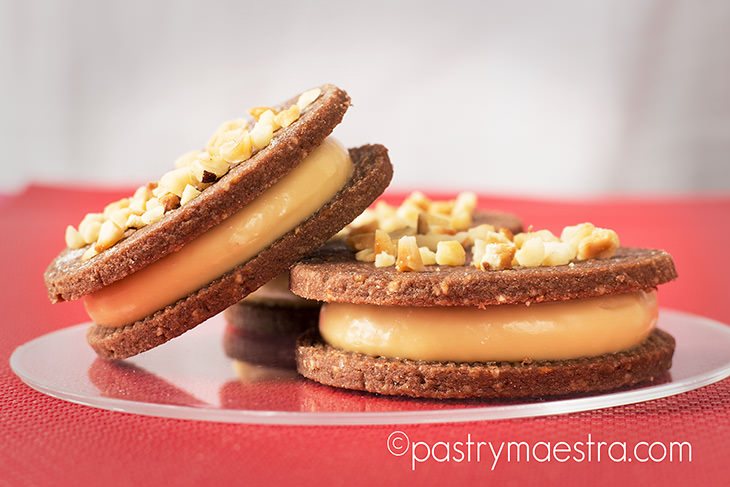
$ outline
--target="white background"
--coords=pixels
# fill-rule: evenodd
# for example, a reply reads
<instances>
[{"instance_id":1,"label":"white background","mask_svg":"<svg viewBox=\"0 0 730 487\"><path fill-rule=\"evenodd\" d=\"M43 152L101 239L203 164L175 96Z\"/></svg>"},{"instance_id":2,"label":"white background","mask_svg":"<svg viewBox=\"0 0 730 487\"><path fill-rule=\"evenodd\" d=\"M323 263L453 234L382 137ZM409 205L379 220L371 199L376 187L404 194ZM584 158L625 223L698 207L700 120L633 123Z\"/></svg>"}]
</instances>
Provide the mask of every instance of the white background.
<instances>
[{"instance_id":1,"label":"white background","mask_svg":"<svg viewBox=\"0 0 730 487\"><path fill-rule=\"evenodd\" d=\"M155 179L171 167L176 156L202 146L221 121L240 116L251 106L277 103L304 89L330 81L348 90L354 103L335 135L349 146L378 141L389 147L395 169L394 188L471 189L501 194L576 195L637 193L726 192L730 189L730 1L588 1L366 2L350 4L344 1L108 2L90 0L40 1L0 0L0 144L2 148L0 191L16 191L31 182L124 186Z\"/></svg>"}]
</instances>

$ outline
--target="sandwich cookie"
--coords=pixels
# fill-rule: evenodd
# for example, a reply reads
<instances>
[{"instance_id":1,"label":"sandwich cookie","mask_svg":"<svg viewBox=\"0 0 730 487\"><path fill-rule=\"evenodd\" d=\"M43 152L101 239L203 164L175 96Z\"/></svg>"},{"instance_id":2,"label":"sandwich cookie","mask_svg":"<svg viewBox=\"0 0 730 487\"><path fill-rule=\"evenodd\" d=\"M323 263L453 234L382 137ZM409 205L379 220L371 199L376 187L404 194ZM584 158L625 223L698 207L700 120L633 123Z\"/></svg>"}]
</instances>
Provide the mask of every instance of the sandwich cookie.
<instances>
[{"instance_id":1,"label":"sandwich cookie","mask_svg":"<svg viewBox=\"0 0 730 487\"><path fill-rule=\"evenodd\" d=\"M87 335L89 343L103 359L127 358L170 340L235 303L288 268L295 261L319 246L364 210L384 190L393 172L384 146L368 145L347 150L329 135L342 118L350 103L347 93L333 85L325 85L301 94L277 107L259 107L249 110L255 121L235 120L222 124L203 150L184 154L160 180L139 188L132 197L109 204L102 213L88 214L77 227L68 226L66 233L67 248L46 269L45 280L51 302L84 298L85 308L94 322Z\"/></svg>"},{"instance_id":2,"label":"sandwich cookie","mask_svg":"<svg viewBox=\"0 0 730 487\"><path fill-rule=\"evenodd\" d=\"M265 284L238 303L226 309L224 313L227 323L223 343L226 354L235 360L249 365L285 369L296 369L294 354L296 338L318 324L321 302L302 298L289 291L289 274L286 272ZM395 214L395 208L385 203L379 202L374 210L367 210L337 235L334 240L352 241L354 248L359 248L359 244L374 238L372 222L379 218L385 226L401 229L408 227L410 215L402 209L400 216ZM516 216L501 212L491 212L475 213L474 218L480 222L517 232L521 230L521 221ZM433 208L452 208L456 201L433 201ZM414 201L420 196L416 194L410 197L408 201ZM412 224L417 227L417 214Z\"/></svg>"},{"instance_id":3,"label":"sandwich cookie","mask_svg":"<svg viewBox=\"0 0 730 487\"><path fill-rule=\"evenodd\" d=\"M620 247L616 232L583 224L565 228L560 238L545 230L515 234L470 228L465 239L437 242L438 263L425 263L417 234L390 241L393 253L372 262L358 261L352 250L343 245L327 245L291 268L291 291L304 298L324 301L318 330L307 332L297 341L297 370L304 376L326 385L385 394L432 398L519 398L602 392L663 377L671 365L675 339L655 327L658 313L654 288L677 277L671 255L659 250ZM380 248L388 247L387 238Z\"/></svg>"}]
</instances>

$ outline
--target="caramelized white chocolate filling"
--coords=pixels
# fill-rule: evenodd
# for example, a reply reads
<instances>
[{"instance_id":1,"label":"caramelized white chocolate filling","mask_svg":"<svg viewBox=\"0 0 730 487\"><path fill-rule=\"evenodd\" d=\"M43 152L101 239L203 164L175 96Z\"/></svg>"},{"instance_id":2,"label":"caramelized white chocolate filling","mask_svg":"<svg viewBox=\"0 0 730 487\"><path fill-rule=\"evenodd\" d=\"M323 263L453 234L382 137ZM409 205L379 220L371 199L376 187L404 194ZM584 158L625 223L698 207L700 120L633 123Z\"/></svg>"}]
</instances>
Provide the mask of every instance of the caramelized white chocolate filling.
<instances>
[{"instance_id":1,"label":"caramelized white chocolate filling","mask_svg":"<svg viewBox=\"0 0 730 487\"><path fill-rule=\"evenodd\" d=\"M183 247L180 251L170 254L150 265L84 298L86 310L95 323L108 327L124 326L142 319L205 286L222 275L250 259L308 218L333 197L346 183L352 174L353 166L347 150L335 139L329 137L290 173L246 206Z\"/></svg>"},{"instance_id":2,"label":"caramelized white chocolate filling","mask_svg":"<svg viewBox=\"0 0 730 487\"><path fill-rule=\"evenodd\" d=\"M320 315L320 333L326 342L338 348L377 356L429 361L473 362L539 360L557 360L596 356L628 349L642 342L656 325L658 312L655 292L636 292L631 293L568 301L523 305L507 305L491 306L486 309L459 307L438 307L424 308L327 303L323 306Z\"/></svg>"}]
</instances>

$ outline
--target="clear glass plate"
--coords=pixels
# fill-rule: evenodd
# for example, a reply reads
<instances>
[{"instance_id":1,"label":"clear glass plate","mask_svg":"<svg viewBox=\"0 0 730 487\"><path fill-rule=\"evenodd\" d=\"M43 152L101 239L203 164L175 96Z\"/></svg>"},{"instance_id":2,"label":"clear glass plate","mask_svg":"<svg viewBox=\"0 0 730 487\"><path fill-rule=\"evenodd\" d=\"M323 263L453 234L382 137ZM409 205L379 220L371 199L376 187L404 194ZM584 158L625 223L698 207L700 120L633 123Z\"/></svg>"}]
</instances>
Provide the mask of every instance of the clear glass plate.
<instances>
[{"instance_id":1,"label":"clear glass plate","mask_svg":"<svg viewBox=\"0 0 730 487\"><path fill-rule=\"evenodd\" d=\"M294 372L235 363L224 354L222 345L225 323L222 316L218 316L164 345L124 361L108 362L99 359L86 343L85 334L88 324L81 324L47 334L16 348L10 360L11 368L25 382L38 391L63 400L95 407L136 414L197 420L242 423L298 424L392 424L489 420L559 414L605 408L651 400L695 389L730 376L730 326L706 318L670 310L661 310L658 326L674 335L677 343L671 371L662 379L651 384L606 394L534 401L490 401L426 400L392 397L330 388L296 376Z\"/></svg>"}]
</instances>

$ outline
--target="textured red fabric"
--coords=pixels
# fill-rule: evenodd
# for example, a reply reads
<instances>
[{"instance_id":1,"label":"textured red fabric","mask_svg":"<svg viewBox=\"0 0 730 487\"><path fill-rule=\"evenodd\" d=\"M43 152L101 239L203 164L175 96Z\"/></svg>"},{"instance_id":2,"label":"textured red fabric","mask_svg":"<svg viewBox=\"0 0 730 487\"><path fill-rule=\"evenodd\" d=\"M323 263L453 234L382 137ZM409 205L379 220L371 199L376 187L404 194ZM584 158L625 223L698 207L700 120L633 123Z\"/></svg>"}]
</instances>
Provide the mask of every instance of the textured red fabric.
<instances>
[{"instance_id":1,"label":"textured red fabric","mask_svg":"<svg viewBox=\"0 0 730 487\"><path fill-rule=\"evenodd\" d=\"M78 222L84 214L129 191L91 191L35 186L16 196L0 201L0 224L3 230L1 264L5 276L1 294L3 323L0 341L0 485L145 485L274 484L325 485L408 484L433 485L455 484L534 485L728 485L730 472L728 437L730 433L730 380L680 395L636 405L551 417L449 424L321 427L223 424L145 417L90 408L53 399L30 389L12 374L7 360L15 347L48 332L87 320L81 303L49 304L42 280L43 271L62 246L65 224ZM559 231L563 225L586 221L616 229L625 245L665 248L674 256L680 278L660 288L660 305L687 311L730 323L729 285L730 197L682 197L651 199L614 199L562 201L483 197L481 205L519 213L526 223ZM631 463L595 462L501 463L492 471L490 462L426 462L412 470L410 456L396 457L387 452L386 439L396 429L405 432L413 442L466 441L468 433L476 441L584 441L589 433L595 441L690 441L693 447L693 462Z\"/></svg>"}]
</instances>

